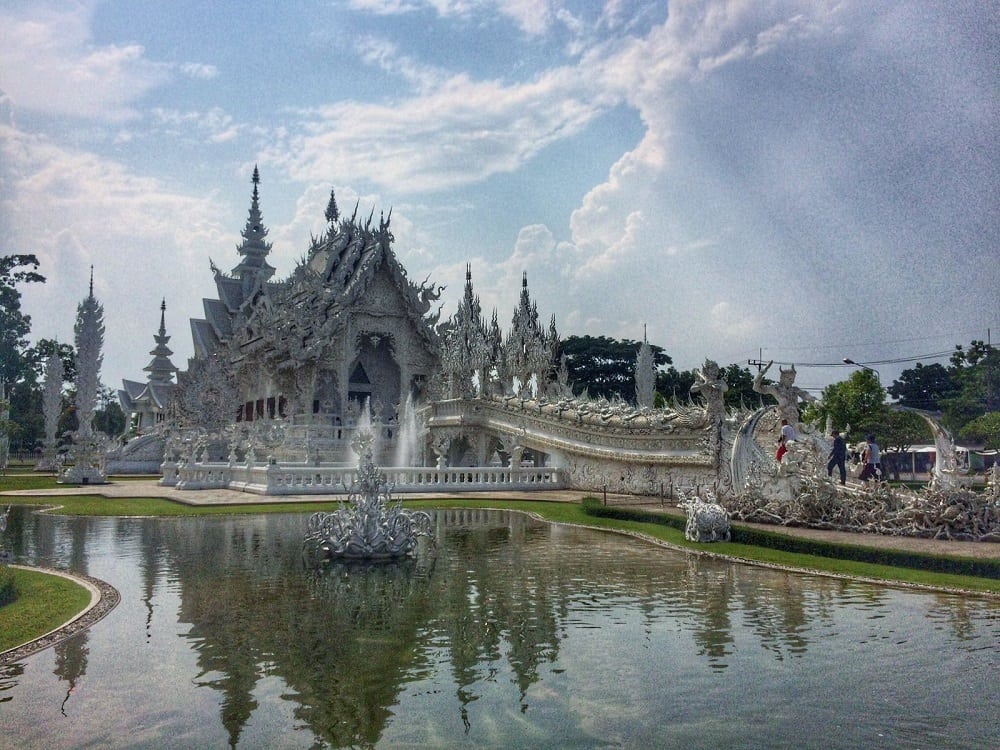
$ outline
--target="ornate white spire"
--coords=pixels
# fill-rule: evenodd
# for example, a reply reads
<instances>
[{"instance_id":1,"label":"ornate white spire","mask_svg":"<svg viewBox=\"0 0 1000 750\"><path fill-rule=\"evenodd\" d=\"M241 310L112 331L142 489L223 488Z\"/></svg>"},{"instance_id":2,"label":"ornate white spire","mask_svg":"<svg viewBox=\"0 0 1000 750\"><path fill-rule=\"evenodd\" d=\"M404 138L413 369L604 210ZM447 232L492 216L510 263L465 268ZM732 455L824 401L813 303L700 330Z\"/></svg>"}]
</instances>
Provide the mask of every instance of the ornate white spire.
<instances>
[{"instance_id":1,"label":"ornate white spire","mask_svg":"<svg viewBox=\"0 0 1000 750\"><path fill-rule=\"evenodd\" d=\"M61 401L61 393L64 376L64 368L61 356L56 352L50 354L46 362L43 392L43 410L45 429L45 441L44 445L46 449L54 448L56 444L56 435L58 427L58 420L62 406Z\"/></svg>"},{"instance_id":2,"label":"ornate white spire","mask_svg":"<svg viewBox=\"0 0 1000 750\"><path fill-rule=\"evenodd\" d=\"M451 379L451 396L466 396L471 392L474 378L478 380L479 391L485 390L485 381L492 364L491 349L488 339L486 327L482 319L480 302L478 297L474 294L471 273L471 265L467 264L466 281L464 296L452 320L453 324L446 340L443 352L442 365L446 373Z\"/></svg>"},{"instance_id":3,"label":"ornate white spire","mask_svg":"<svg viewBox=\"0 0 1000 750\"><path fill-rule=\"evenodd\" d=\"M76 406L79 425L78 432L81 438L90 438L93 434L92 421L96 403L100 369L103 357L101 352L105 330L103 318L103 307L95 298L93 292L93 267L91 267L91 277L88 297L78 307L77 319L74 329L77 357L77 381Z\"/></svg>"},{"instance_id":4,"label":"ornate white spire","mask_svg":"<svg viewBox=\"0 0 1000 750\"><path fill-rule=\"evenodd\" d=\"M527 273L523 272L519 307L515 310L510 331L504 346L504 354L506 374L517 378L520 393L530 388L530 381L533 375L536 380L536 385L540 390L545 384L545 380L554 368L554 350L559 345L553 317L550 334L548 337L539 322L537 305L531 301L528 290ZM552 337L556 339L553 346Z\"/></svg>"},{"instance_id":5,"label":"ornate white spire","mask_svg":"<svg viewBox=\"0 0 1000 750\"><path fill-rule=\"evenodd\" d=\"M177 370L170 359L173 352L167 346L170 336L166 334L165 325L165 298L161 302L161 319L158 333L154 337L157 346L149 352L154 357L143 370L149 373L149 382L169 383L173 381L173 377Z\"/></svg>"},{"instance_id":6,"label":"ornate white spire","mask_svg":"<svg viewBox=\"0 0 1000 750\"><path fill-rule=\"evenodd\" d=\"M653 352L647 340L645 323L643 341L638 351L636 363L635 376L636 402L639 407L652 407L654 403L656 373Z\"/></svg>"},{"instance_id":7,"label":"ornate white spire","mask_svg":"<svg viewBox=\"0 0 1000 750\"><path fill-rule=\"evenodd\" d=\"M264 241L269 231L263 224L259 203L259 195L258 186L260 181L259 170L255 164L252 180L253 186L252 199L247 222L241 234L243 241L238 250L243 259L233 270L233 275L243 280L245 289L261 284L275 274L275 269L267 263L266 258L271 249L271 244Z\"/></svg>"}]
</instances>

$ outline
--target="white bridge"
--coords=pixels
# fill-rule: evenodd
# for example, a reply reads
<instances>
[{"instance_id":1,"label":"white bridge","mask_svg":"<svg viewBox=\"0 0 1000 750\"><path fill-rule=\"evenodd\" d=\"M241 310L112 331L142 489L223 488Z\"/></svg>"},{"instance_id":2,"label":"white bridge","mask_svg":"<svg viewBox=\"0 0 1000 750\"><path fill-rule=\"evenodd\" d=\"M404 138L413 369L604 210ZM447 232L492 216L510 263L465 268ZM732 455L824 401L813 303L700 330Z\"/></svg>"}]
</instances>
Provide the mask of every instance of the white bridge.
<instances>
[{"instance_id":1,"label":"white bridge","mask_svg":"<svg viewBox=\"0 0 1000 750\"><path fill-rule=\"evenodd\" d=\"M701 407L638 410L588 401L483 397L437 401L421 409L411 462L420 466L392 466L393 456L402 437L396 425L372 424L381 448L382 469L394 493L574 489L635 494L666 495L718 483L721 425L712 425ZM200 436L168 450L162 468L164 485L190 490L225 488L270 495L346 493L357 476L357 466L345 452L356 426L342 426L330 437L328 427L316 426L306 438L303 425L272 423L255 435L248 435L237 450L231 438ZM323 451L315 450L322 439Z\"/></svg>"}]
</instances>

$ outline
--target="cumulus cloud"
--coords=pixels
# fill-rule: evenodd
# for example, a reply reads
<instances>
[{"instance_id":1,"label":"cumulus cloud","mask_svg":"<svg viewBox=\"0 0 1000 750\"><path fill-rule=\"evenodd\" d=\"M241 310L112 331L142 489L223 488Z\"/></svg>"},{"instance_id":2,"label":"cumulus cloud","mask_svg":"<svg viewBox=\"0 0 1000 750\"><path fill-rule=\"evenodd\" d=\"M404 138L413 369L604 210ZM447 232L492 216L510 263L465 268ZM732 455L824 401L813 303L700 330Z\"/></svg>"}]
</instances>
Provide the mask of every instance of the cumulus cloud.
<instances>
[{"instance_id":1,"label":"cumulus cloud","mask_svg":"<svg viewBox=\"0 0 1000 750\"><path fill-rule=\"evenodd\" d=\"M23 299L25 310L33 317L33 336L71 341L76 305L86 294L90 265L95 265L95 287L99 298L115 300L106 343L106 365L118 376L134 358L137 342L151 341L158 312L154 296L166 292L173 309L200 310L200 298L210 292L209 255L232 250L234 217L226 221L230 210L207 195L191 196L172 191L158 180L134 174L128 168L88 152L66 149L44 138L0 127L0 212L12 247L25 248L36 255L48 280ZM191 283L179 284L169 281L191 269L204 269L204 274L191 274ZM177 350L182 353L189 348L182 336Z\"/></svg>"},{"instance_id":2,"label":"cumulus cloud","mask_svg":"<svg viewBox=\"0 0 1000 750\"><path fill-rule=\"evenodd\" d=\"M186 137L196 134L209 143L224 143L234 139L246 130L246 126L236 122L230 114L217 106L205 111L194 110L185 111L156 107L149 111L149 125L161 134Z\"/></svg>"},{"instance_id":3,"label":"cumulus cloud","mask_svg":"<svg viewBox=\"0 0 1000 750\"><path fill-rule=\"evenodd\" d=\"M490 2L467 0L349 0L348 7L353 10L382 15L398 15L411 13L429 8L442 17L456 17L469 18L475 16L480 17L491 11L512 21L525 33L531 35L541 35L548 29L554 13L549 0L494 0Z\"/></svg>"},{"instance_id":4,"label":"cumulus cloud","mask_svg":"<svg viewBox=\"0 0 1000 750\"><path fill-rule=\"evenodd\" d=\"M69 6L33 7L31 16L20 16L15 9L0 10L0 27L3 31L3 65L0 69L0 84L21 110L115 122L137 118L136 102L150 90L168 81L172 75L172 65L149 61L142 46L134 44L95 45L90 38L90 17L93 9L86 2Z\"/></svg>"}]
</instances>

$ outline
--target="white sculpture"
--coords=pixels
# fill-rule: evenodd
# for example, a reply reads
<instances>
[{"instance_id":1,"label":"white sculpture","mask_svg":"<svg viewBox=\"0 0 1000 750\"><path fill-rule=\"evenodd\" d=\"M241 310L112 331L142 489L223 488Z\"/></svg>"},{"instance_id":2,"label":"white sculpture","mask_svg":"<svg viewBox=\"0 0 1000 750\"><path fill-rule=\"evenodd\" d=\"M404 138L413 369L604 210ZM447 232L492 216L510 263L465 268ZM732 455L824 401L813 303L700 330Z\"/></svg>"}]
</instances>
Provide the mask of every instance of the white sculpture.
<instances>
[{"instance_id":1,"label":"white sculpture","mask_svg":"<svg viewBox=\"0 0 1000 750\"><path fill-rule=\"evenodd\" d=\"M58 421L62 406L61 399L62 387L64 376L64 368L62 360L58 353L52 353L46 361L45 378L43 389L43 410L45 429L45 440L43 446L43 455L34 468L39 471L53 471L56 467L55 461Z\"/></svg>"},{"instance_id":2,"label":"white sculpture","mask_svg":"<svg viewBox=\"0 0 1000 750\"><path fill-rule=\"evenodd\" d=\"M348 503L332 513L315 513L310 517L304 541L304 554L314 562L321 562L337 559L378 560L394 559L414 555L420 536L431 536L431 518L426 512L403 510L400 502L392 503L390 492L384 476L372 460L373 435L369 430L357 434L352 445L361 457L358 468L359 476L351 490Z\"/></svg>"},{"instance_id":3,"label":"white sculpture","mask_svg":"<svg viewBox=\"0 0 1000 750\"><path fill-rule=\"evenodd\" d=\"M644 329L644 338L637 355L635 376L636 402L638 407L652 408L654 404L656 373L655 362L652 349L647 342Z\"/></svg>"},{"instance_id":4,"label":"white sculpture","mask_svg":"<svg viewBox=\"0 0 1000 750\"><path fill-rule=\"evenodd\" d=\"M685 529L685 537L688 541L703 542L731 541L731 531L728 511L717 501L716 495L710 490L706 489L701 492L705 499L700 494L691 494L684 503L687 514L687 521Z\"/></svg>"},{"instance_id":5,"label":"white sculpture","mask_svg":"<svg viewBox=\"0 0 1000 750\"><path fill-rule=\"evenodd\" d=\"M77 319L74 329L77 352L77 384L76 405L79 427L73 435L72 455L74 463L60 472L60 481L72 484L97 484L106 482L104 471L108 439L102 434L95 435L92 423L95 409L102 355L103 338L105 330L103 320L103 308L93 295L93 269L91 269L89 294L78 307Z\"/></svg>"},{"instance_id":6,"label":"white sculpture","mask_svg":"<svg viewBox=\"0 0 1000 750\"><path fill-rule=\"evenodd\" d=\"M818 400L806 391L794 385L796 374L794 365L786 370L779 367L780 374L778 383L768 384L763 383L764 377L773 364L771 360L755 377L753 385L754 392L772 396L776 399L780 416L793 426L799 424L799 400L814 402Z\"/></svg>"}]
</instances>

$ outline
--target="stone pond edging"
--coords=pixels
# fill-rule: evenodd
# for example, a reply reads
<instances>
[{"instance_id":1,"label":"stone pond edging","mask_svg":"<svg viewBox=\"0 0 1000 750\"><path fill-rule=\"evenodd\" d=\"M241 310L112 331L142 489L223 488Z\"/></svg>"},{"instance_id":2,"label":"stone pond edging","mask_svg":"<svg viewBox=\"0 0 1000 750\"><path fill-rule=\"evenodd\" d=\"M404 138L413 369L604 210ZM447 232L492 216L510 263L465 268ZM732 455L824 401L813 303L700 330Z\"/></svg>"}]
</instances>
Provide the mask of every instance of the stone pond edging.
<instances>
[{"instance_id":1,"label":"stone pond edging","mask_svg":"<svg viewBox=\"0 0 1000 750\"><path fill-rule=\"evenodd\" d=\"M21 660L37 652L44 650L86 630L113 610L120 601L120 595L117 589L106 582L91 576L56 569L17 565L11 565L12 568L43 573L62 577L71 580L87 589L91 595L90 603L81 611L60 626L37 638L0 653L0 666L11 664Z\"/></svg>"}]
</instances>

